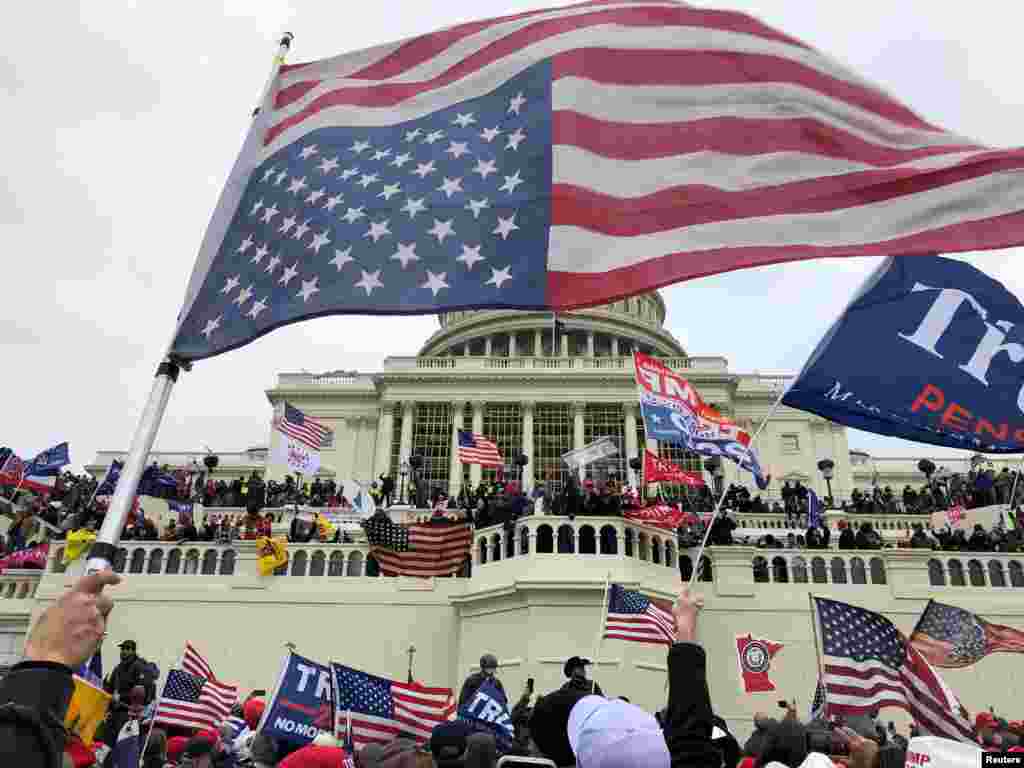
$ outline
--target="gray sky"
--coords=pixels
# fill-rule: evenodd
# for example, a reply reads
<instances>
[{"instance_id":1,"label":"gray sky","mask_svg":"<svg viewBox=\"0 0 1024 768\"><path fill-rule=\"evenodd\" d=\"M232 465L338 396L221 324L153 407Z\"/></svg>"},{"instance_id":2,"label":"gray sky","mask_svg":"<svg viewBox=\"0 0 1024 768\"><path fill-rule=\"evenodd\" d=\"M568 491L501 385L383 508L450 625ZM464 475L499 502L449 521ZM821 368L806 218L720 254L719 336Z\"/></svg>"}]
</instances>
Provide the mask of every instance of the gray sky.
<instances>
[{"instance_id":1,"label":"gray sky","mask_svg":"<svg viewBox=\"0 0 1024 768\"><path fill-rule=\"evenodd\" d=\"M203 232L242 139L280 31L296 33L291 62L316 59L418 34L459 22L567 3L548 0L381 0L359 4L285 0L193 0L171 3L98 0L20 6L16 34L6 36L0 59L0 93L5 109L0 206L0 232L6 276L0 313L4 414L0 442L28 455L63 439L70 440L74 467L91 460L98 449L126 449L161 354L166 347ZM923 0L809 3L805 0L736 0L714 6L743 10L829 53L908 103L929 120L993 146L1018 146L1024 119L1024 95L1016 62L1023 12L1001 3L1000 14ZM435 317L380 319L335 317L282 328L246 347L199 364L179 381L158 438L158 448L234 450L265 442L271 412L263 394L279 371L346 369L377 370L386 355L412 355L437 325ZM668 326L691 354L722 354L737 371L796 370L876 260L838 260L768 267L697 280L667 289ZM969 255L972 262L1024 297L1024 273L1015 250ZM882 455L941 454L941 450L852 432L850 444Z\"/></svg>"}]
</instances>

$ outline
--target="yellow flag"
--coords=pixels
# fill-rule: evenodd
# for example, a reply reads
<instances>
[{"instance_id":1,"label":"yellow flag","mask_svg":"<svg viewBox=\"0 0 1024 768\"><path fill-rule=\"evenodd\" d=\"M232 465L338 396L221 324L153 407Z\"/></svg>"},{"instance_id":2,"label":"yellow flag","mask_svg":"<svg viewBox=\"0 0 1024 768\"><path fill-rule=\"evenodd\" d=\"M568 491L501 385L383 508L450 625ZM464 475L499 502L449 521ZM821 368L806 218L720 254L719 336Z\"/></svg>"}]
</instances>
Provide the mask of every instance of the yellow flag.
<instances>
[{"instance_id":1,"label":"yellow flag","mask_svg":"<svg viewBox=\"0 0 1024 768\"><path fill-rule=\"evenodd\" d=\"M78 559L89 547L97 538L96 533L87 529L79 529L68 534L63 557L63 564L66 565Z\"/></svg>"},{"instance_id":2,"label":"yellow flag","mask_svg":"<svg viewBox=\"0 0 1024 768\"><path fill-rule=\"evenodd\" d=\"M266 576L271 574L279 567L288 562L287 544L284 540L261 537L257 540L258 562L258 568L261 575Z\"/></svg>"},{"instance_id":3,"label":"yellow flag","mask_svg":"<svg viewBox=\"0 0 1024 768\"><path fill-rule=\"evenodd\" d=\"M91 745L95 737L95 733L106 716L111 700L111 695L76 675L74 679L74 689L65 720L65 726L69 732L77 734L84 744Z\"/></svg>"},{"instance_id":4,"label":"yellow flag","mask_svg":"<svg viewBox=\"0 0 1024 768\"><path fill-rule=\"evenodd\" d=\"M336 528L326 517L317 513L317 523L321 540L326 541L330 541L334 536Z\"/></svg>"}]
</instances>

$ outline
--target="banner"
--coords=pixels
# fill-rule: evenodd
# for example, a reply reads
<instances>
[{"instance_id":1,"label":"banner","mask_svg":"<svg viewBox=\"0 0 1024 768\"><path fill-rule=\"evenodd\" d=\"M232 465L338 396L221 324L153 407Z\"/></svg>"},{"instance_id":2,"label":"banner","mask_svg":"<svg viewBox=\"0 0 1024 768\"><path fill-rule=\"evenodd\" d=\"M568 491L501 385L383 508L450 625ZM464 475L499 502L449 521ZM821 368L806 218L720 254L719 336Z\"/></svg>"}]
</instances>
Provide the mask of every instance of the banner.
<instances>
[{"instance_id":1,"label":"banner","mask_svg":"<svg viewBox=\"0 0 1024 768\"><path fill-rule=\"evenodd\" d=\"M983 750L980 746L934 736L919 736L909 740L905 764L906 768L976 768L985 764L982 760Z\"/></svg>"},{"instance_id":2,"label":"banner","mask_svg":"<svg viewBox=\"0 0 1024 768\"><path fill-rule=\"evenodd\" d=\"M1009 525L1009 521L1004 519L1005 505L992 505L968 510L958 504L946 510L936 511L931 514L932 530L939 530L948 526L953 530L962 530L969 534L973 530L975 525L980 524L988 531L995 527L1001 522L1005 525Z\"/></svg>"},{"instance_id":3,"label":"banner","mask_svg":"<svg viewBox=\"0 0 1024 768\"><path fill-rule=\"evenodd\" d=\"M458 719L469 724L473 729L492 734L496 739L499 752L506 752L511 749L514 735L514 730L505 694L497 687L492 679L487 678L480 686L475 693L458 712Z\"/></svg>"},{"instance_id":4,"label":"banner","mask_svg":"<svg viewBox=\"0 0 1024 768\"><path fill-rule=\"evenodd\" d=\"M825 335L784 397L783 403L853 428L934 445L992 453L1017 453L1024 449L1024 340L1024 305L1000 283L967 263L945 257L888 257L865 282L841 316Z\"/></svg>"},{"instance_id":5,"label":"banner","mask_svg":"<svg viewBox=\"0 0 1024 768\"><path fill-rule=\"evenodd\" d=\"M697 522L697 517L678 508L665 504L659 504L651 507L642 507L623 510L623 517L632 521L674 531L684 524L693 524Z\"/></svg>"},{"instance_id":6,"label":"banner","mask_svg":"<svg viewBox=\"0 0 1024 768\"><path fill-rule=\"evenodd\" d=\"M705 485L700 472L685 471L677 465L658 456L649 449L645 449L644 460L643 479L645 483L666 482L686 485L692 487L699 487Z\"/></svg>"},{"instance_id":7,"label":"banner","mask_svg":"<svg viewBox=\"0 0 1024 768\"><path fill-rule=\"evenodd\" d=\"M280 464L284 464L292 471L311 476L316 474L320 468L320 452L312 449L308 445L278 431L276 440L272 441L274 445L273 462Z\"/></svg>"},{"instance_id":8,"label":"banner","mask_svg":"<svg viewBox=\"0 0 1024 768\"><path fill-rule=\"evenodd\" d=\"M12 569L44 569L49 551L49 543L45 542L29 548L17 551L0 559L0 573Z\"/></svg>"},{"instance_id":9,"label":"banner","mask_svg":"<svg viewBox=\"0 0 1024 768\"><path fill-rule=\"evenodd\" d=\"M74 688L64 722L66 728L71 733L77 734L83 743L91 745L95 737L96 731L106 716L112 697L100 687L94 685L75 675L73 678Z\"/></svg>"},{"instance_id":10,"label":"banner","mask_svg":"<svg viewBox=\"0 0 1024 768\"><path fill-rule=\"evenodd\" d=\"M602 437L578 449L569 451L561 456L562 461L571 468L576 469L586 466L596 461L613 456L618 455L618 449L611 437Z\"/></svg>"},{"instance_id":11,"label":"banner","mask_svg":"<svg viewBox=\"0 0 1024 768\"><path fill-rule=\"evenodd\" d=\"M748 694L755 693L771 692L776 690L775 684L770 680L768 675L772 660L785 645L768 640L754 638L749 634L745 636L736 636L736 645L739 666L744 692Z\"/></svg>"},{"instance_id":12,"label":"banner","mask_svg":"<svg viewBox=\"0 0 1024 768\"><path fill-rule=\"evenodd\" d=\"M311 743L320 731L332 732L334 725L332 684L330 667L291 652L286 658L276 687L265 709L257 730L279 740L300 744Z\"/></svg>"},{"instance_id":13,"label":"banner","mask_svg":"<svg viewBox=\"0 0 1024 768\"><path fill-rule=\"evenodd\" d=\"M258 557L257 563L260 576L269 576L279 567L288 563L287 542L280 539L261 537L256 541Z\"/></svg>"},{"instance_id":14,"label":"banner","mask_svg":"<svg viewBox=\"0 0 1024 768\"><path fill-rule=\"evenodd\" d=\"M167 502L168 509L174 516L177 525L183 527L187 527L194 524L194 507L193 503L179 502L171 500Z\"/></svg>"}]
</instances>

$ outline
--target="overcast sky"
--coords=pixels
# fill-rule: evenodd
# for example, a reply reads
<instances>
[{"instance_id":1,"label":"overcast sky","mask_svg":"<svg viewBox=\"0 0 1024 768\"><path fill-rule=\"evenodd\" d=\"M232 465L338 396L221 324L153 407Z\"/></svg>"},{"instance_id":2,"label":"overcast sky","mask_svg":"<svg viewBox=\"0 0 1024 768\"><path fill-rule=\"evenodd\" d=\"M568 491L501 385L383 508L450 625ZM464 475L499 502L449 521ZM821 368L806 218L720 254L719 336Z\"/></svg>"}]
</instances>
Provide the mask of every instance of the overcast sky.
<instances>
[{"instance_id":1,"label":"overcast sky","mask_svg":"<svg viewBox=\"0 0 1024 768\"><path fill-rule=\"evenodd\" d=\"M198 247L223 181L236 156L280 31L295 32L291 62L315 59L431 31L458 22L567 3L519 0L382 0L333 3L293 0L208 0L170 3L99 0L77 4L24 3L0 54L0 92L5 112L0 203L0 242L4 252L0 326L4 414L0 442L30 455L62 439L70 440L74 467L91 461L98 449L126 449L162 351L166 348ZM805 0L736 1L714 5L746 11L834 56L895 94L931 121L992 146L1019 146L1024 128L1024 93L1017 64L1022 13L1003 3L998 14L923 0L810 3ZM279 371L346 369L377 370L387 355L412 355L438 324L435 317L378 319L335 317L282 328L244 348L201 363L180 378L157 441L157 448L235 450L266 442L270 408L263 393ZM669 328L691 354L723 354L737 372L796 370L872 265L874 260L823 261L763 268L698 280L665 289ZM1024 296L1024 269L1015 250L968 255L973 263ZM941 450L851 432L850 444L880 455L941 454Z\"/></svg>"}]
</instances>

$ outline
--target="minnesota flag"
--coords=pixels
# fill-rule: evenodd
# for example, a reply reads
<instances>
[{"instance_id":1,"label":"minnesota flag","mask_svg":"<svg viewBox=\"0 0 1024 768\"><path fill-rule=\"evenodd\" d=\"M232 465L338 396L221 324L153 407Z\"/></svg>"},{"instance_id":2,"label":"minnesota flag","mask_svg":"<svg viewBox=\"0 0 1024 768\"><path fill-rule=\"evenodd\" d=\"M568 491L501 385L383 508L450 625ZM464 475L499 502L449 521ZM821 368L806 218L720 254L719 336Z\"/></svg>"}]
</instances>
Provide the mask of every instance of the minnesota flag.
<instances>
[{"instance_id":1,"label":"minnesota flag","mask_svg":"<svg viewBox=\"0 0 1024 768\"><path fill-rule=\"evenodd\" d=\"M266 576L272 574L277 568L288 563L287 543L282 540L265 537L261 537L257 540L258 562L259 575Z\"/></svg>"}]
</instances>

